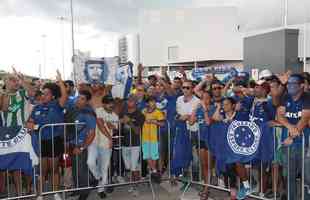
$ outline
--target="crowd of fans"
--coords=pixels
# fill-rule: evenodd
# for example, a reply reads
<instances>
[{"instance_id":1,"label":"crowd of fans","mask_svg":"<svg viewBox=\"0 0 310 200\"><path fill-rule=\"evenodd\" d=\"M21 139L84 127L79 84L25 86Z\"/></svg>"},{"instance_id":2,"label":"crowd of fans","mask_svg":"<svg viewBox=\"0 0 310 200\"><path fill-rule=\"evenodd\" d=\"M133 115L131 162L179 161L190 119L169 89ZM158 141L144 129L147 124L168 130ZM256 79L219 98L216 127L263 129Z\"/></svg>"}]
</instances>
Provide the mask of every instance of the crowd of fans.
<instances>
[{"instance_id":1,"label":"crowd of fans","mask_svg":"<svg viewBox=\"0 0 310 200\"><path fill-rule=\"evenodd\" d=\"M106 198L106 193L112 190L104 185L119 181L123 171L127 171L133 182L149 175L153 181L160 182L161 175L168 171L169 163L174 158L175 123L184 123L190 132L199 132L197 146L200 157L204 183L209 183L209 178L213 184L219 176L231 190L231 199L243 199L252 192L247 163L231 163L225 172L215 173L216 157L209 147L208 127L217 122L229 123L234 120L260 122L266 122L272 127L283 126L290 132L286 138L282 138L283 146L281 150L276 152L273 163L264 163L263 170L256 170L263 178L254 181L267 198L281 197L285 199L288 191L291 199L297 199L296 178L300 176L302 160L302 134L306 133L309 125L310 109L309 89L310 77L309 73L293 74L289 72L277 75L265 70L261 73L258 81L251 80L247 75L235 75L225 82L220 81L212 74L207 74L201 81L188 80L184 70L179 71L182 75L171 80L165 71L160 75L153 75L144 80L142 76L143 66L139 65L138 74L133 83L130 95L125 99L113 99L110 93L111 86L81 83L76 85L70 80L63 81L58 71L56 81L44 82L39 79L25 80L22 74L16 72L5 77L5 84L1 91L0 102L0 126L5 127L26 126L35 140L40 140L42 173L38 181L53 183L53 191L60 190L63 184L68 188L95 186L99 185L98 194L101 198ZM21 194L24 186L30 195L34 190L32 178L26 176L26 187L20 183L20 171L12 171L16 193ZM0 171L0 192L6 192L6 170ZM44 124L77 123L76 126L57 126L42 129L39 136L39 130ZM78 195L80 200L87 199L90 190L82 190L74 193ZM172 178L170 184L174 185L181 172L177 170L171 170ZM202 200L209 198L207 184L199 194ZM310 183L309 176L305 175L305 184ZM53 198L62 199L57 192ZM131 191L137 195L137 190L134 186ZM120 169L119 163L123 163L125 169ZM310 193L305 191L306 199L310 197ZM238 190L237 179L240 178L240 187ZM190 154L194 153L190 146Z\"/></svg>"}]
</instances>

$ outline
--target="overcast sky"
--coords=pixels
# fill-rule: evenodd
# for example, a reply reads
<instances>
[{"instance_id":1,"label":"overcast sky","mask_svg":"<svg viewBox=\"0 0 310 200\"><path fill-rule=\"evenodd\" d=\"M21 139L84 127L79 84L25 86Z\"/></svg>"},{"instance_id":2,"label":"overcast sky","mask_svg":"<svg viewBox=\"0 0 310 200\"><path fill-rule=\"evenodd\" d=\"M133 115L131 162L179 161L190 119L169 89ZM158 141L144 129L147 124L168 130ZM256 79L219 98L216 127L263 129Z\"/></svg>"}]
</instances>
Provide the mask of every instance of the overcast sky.
<instances>
[{"instance_id":1,"label":"overcast sky","mask_svg":"<svg viewBox=\"0 0 310 200\"><path fill-rule=\"evenodd\" d=\"M76 48L86 51L91 51L93 56L112 56L117 54L116 44L116 40L119 34L128 33L135 33L138 29L139 15L142 11L155 9L196 7L222 5L237 6L239 9L239 15L241 28L246 31L256 29L275 27L283 25L284 5L284 0L73 0L74 5ZM10 70L10 66L14 64L18 70L28 74L38 75L39 64L43 65L44 61L43 56L45 53L45 69L42 76L47 77L54 76L54 68L59 68L62 72L62 36L64 39L64 52L65 58L66 76L68 76L71 70L70 58L72 54L71 47L70 16L70 0L0 0L0 69ZM310 0L289 0L288 23L291 24L310 22ZM63 16L68 20L63 23L56 17Z\"/></svg>"}]
</instances>

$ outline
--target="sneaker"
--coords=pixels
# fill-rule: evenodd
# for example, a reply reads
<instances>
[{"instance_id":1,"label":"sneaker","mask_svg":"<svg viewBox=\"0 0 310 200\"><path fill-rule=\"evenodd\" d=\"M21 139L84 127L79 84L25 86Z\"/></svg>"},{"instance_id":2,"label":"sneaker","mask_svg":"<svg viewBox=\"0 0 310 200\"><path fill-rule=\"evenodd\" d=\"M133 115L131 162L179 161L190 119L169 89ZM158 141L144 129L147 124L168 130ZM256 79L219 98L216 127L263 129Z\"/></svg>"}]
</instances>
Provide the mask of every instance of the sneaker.
<instances>
[{"instance_id":1,"label":"sneaker","mask_svg":"<svg viewBox=\"0 0 310 200\"><path fill-rule=\"evenodd\" d=\"M126 182L124 178L120 176L118 176L116 177L117 183L125 183Z\"/></svg>"},{"instance_id":2,"label":"sneaker","mask_svg":"<svg viewBox=\"0 0 310 200\"><path fill-rule=\"evenodd\" d=\"M101 192L97 194L99 195L98 196L102 199L106 198L107 196L105 192Z\"/></svg>"},{"instance_id":3,"label":"sneaker","mask_svg":"<svg viewBox=\"0 0 310 200\"><path fill-rule=\"evenodd\" d=\"M39 195L41 196L37 196L36 200L43 200L43 196Z\"/></svg>"},{"instance_id":4,"label":"sneaker","mask_svg":"<svg viewBox=\"0 0 310 200\"><path fill-rule=\"evenodd\" d=\"M62 200L62 199L59 193L55 193L57 194L54 194L54 200Z\"/></svg>"},{"instance_id":5,"label":"sneaker","mask_svg":"<svg viewBox=\"0 0 310 200\"><path fill-rule=\"evenodd\" d=\"M237 199L240 200L242 200L246 198L246 196L250 195L251 193L251 192L250 188L241 187L237 195Z\"/></svg>"},{"instance_id":6,"label":"sneaker","mask_svg":"<svg viewBox=\"0 0 310 200\"><path fill-rule=\"evenodd\" d=\"M132 194L134 197L138 197L140 194L138 190L136 188L132 193Z\"/></svg>"},{"instance_id":7,"label":"sneaker","mask_svg":"<svg viewBox=\"0 0 310 200\"><path fill-rule=\"evenodd\" d=\"M226 187L225 184L224 180L221 178L218 180L218 186L225 188Z\"/></svg>"},{"instance_id":8,"label":"sneaker","mask_svg":"<svg viewBox=\"0 0 310 200\"><path fill-rule=\"evenodd\" d=\"M3 199L8 198L8 193L6 192L0 192L0 199Z\"/></svg>"},{"instance_id":9,"label":"sneaker","mask_svg":"<svg viewBox=\"0 0 310 200\"><path fill-rule=\"evenodd\" d=\"M210 181L211 185L216 186L218 186L218 177L214 176L211 176L211 177Z\"/></svg>"},{"instance_id":10,"label":"sneaker","mask_svg":"<svg viewBox=\"0 0 310 200\"><path fill-rule=\"evenodd\" d=\"M160 184L161 180L161 177L159 173L151 173L151 181L155 183Z\"/></svg>"},{"instance_id":11,"label":"sneaker","mask_svg":"<svg viewBox=\"0 0 310 200\"><path fill-rule=\"evenodd\" d=\"M112 193L114 190L114 188L112 187L106 187L105 190L106 193Z\"/></svg>"},{"instance_id":12,"label":"sneaker","mask_svg":"<svg viewBox=\"0 0 310 200\"><path fill-rule=\"evenodd\" d=\"M90 182L90 186L93 187L97 187L99 183L99 180L95 179L94 179Z\"/></svg>"},{"instance_id":13,"label":"sneaker","mask_svg":"<svg viewBox=\"0 0 310 200\"><path fill-rule=\"evenodd\" d=\"M134 187L130 187L128 190L129 193L132 193L134 191Z\"/></svg>"},{"instance_id":14,"label":"sneaker","mask_svg":"<svg viewBox=\"0 0 310 200\"><path fill-rule=\"evenodd\" d=\"M272 191L270 191L266 193L265 196L267 199L274 199L275 193ZM280 193L278 191L276 194L276 198L279 198L280 197Z\"/></svg>"},{"instance_id":15,"label":"sneaker","mask_svg":"<svg viewBox=\"0 0 310 200\"><path fill-rule=\"evenodd\" d=\"M131 192L134 197L135 197L139 196L139 192L135 186L134 186L129 189L131 189L130 194Z\"/></svg>"},{"instance_id":16,"label":"sneaker","mask_svg":"<svg viewBox=\"0 0 310 200\"><path fill-rule=\"evenodd\" d=\"M287 195L286 194L282 194L281 199L282 200L287 200Z\"/></svg>"}]
</instances>

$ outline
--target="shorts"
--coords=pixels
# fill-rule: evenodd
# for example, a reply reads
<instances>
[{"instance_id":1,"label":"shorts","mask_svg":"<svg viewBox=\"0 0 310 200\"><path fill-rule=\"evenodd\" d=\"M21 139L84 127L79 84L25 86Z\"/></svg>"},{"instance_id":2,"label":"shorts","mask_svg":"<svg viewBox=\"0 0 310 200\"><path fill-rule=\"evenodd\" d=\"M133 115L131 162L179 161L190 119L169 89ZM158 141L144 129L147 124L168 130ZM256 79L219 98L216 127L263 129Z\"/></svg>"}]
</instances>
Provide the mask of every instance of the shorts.
<instances>
[{"instance_id":1,"label":"shorts","mask_svg":"<svg viewBox=\"0 0 310 200\"><path fill-rule=\"evenodd\" d=\"M153 143L149 142L146 142L142 143L143 159L146 160L158 160L159 158L159 151L158 142Z\"/></svg>"},{"instance_id":2,"label":"shorts","mask_svg":"<svg viewBox=\"0 0 310 200\"><path fill-rule=\"evenodd\" d=\"M60 157L64 152L64 145L63 138L59 136L55 137L54 137L52 141L52 139L46 140L42 140L41 143L41 149L42 157L47 157L51 158Z\"/></svg>"},{"instance_id":3,"label":"shorts","mask_svg":"<svg viewBox=\"0 0 310 200\"><path fill-rule=\"evenodd\" d=\"M201 149L208 150L208 146L206 142L207 141L204 141L200 140L199 143L199 147L197 148Z\"/></svg>"},{"instance_id":4,"label":"shorts","mask_svg":"<svg viewBox=\"0 0 310 200\"><path fill-rule=\"evenodd\" d=\"M133 171L137 171L139 170L139 166L140 150L140 146L134 146L132 147L122 147L122 155L125 166L127 170Z\"/></svg>"},{"instance_id":5,"label":"shorts","mask_svg":"<svg viewBox=\"0 0 310 200\"><path fill-rule=\"evenodd\" d=\"M280 148L275 151L274 159L272 163L275 164L283 165L284 160L284 156L285 156L283 152L282 148Z\"/></svg>"}]
</instances>

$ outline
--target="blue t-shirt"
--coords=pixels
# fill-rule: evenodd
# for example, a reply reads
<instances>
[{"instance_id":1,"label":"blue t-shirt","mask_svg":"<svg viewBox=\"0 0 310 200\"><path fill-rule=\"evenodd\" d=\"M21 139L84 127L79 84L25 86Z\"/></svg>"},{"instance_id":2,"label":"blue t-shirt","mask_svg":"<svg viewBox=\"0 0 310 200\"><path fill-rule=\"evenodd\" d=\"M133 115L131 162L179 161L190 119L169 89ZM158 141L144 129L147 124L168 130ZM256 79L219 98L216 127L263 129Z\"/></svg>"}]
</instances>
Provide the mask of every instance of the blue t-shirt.
<instances>
[{"instance_id":1,"label":"blue t-shirt","mask_svg":"<svg viewBox=\"0 0 310 200\"><path fill-rule=\"evenodd\" d=\"M250 112L250 120L251 120L257 123L265 123L269 121L274 120L276 115L276 107L274 106L273 105L271 100L267 100L265 101L259 101L257 102L253 101L252 106Z\"/></svg>"},{"instance_id":2,"label":"blue t-shirt","mask_svg":"<svg viewBox=\"0 0 310 200\"><path fill-rule=\"evenodd\" d=\"M288 94L284 96L281 102L281 106L284 106L286 111L285 115L289 123L295 125L299 122L302 116L302 110L306 110L310 109L310 96L308 93L304 93L297 101L294 101L292 97L289 95ZM302 137L298 137L294 139L294 144L292 145L298 145L296 146L302 145Z\"/></svg>"},{"instance_id":3,"label":"blue t-shirt","mask_svg":"<svg viewBox=\"0 0 310 200\"><path fill-rule=\"evenodd\" d=\"M241 106L239 111L236 114L236 118L241 121L247 121L249 120L249 116L251 108L254 98L249 96L244 96L246 97L241 98L237 96L232 97L236 100L236 102L240 103Z\"/></svg>"},{"instance_id":4,"label":"blue t-shirt","mask_svg":"<svg viewBox=\"0 0 310 200\"><path fill-rule=\"evenodd\" d=\"M77 135L78 135L75 141L71 141L71 143L76 145L78 146L84 143L90 130L96 128L96 118L94 110L89 106L87 106L81 110L80 109L75 121L77 123L81 123L81 124L77 126Z\"/></svg>"},{"instance_id":5,"label":"blue t-shirt","mask_svg":"<svg viewBox=\"0 0 310 200\"><path fill-rule=\"evenodd\" d=\"M145 109L146 107L146 102L143 98L141 101L140 99L137 103L137 109L141 111Z\"/></svg>"},{"instance_id":6,"label":"blue t-shirt","mask_svg":"<svg viewBox=\"0 0 310 200\"><path fill-rule=\"evenodd\" d=\"M36 125L39 125L39 129L40 128L45 125L49 124L64 123L64 108L63 108L59 105L58 101L54 100L55 101L52 101L47 104L40 104L35 106L32 111L31 116L31 117ZM49 140L53 138L58 136L63 135L63 126L55 126L53 127L50 126L43 128L41 132L41 136L42 140Z\"/></svg>"},{"instance_id":7,"label":"blue t-shirt","mask_svg":"<svg viewBox=\"0 0 310 200\"><path fill-rule=\"evenodd\" d=\"M76 96L69 96L69 97L66 103L65 104L64 108L67 110L75 108L74 107L78 97Z\"/></svg>"},{"instance_id":8,"label":"blue t-shirt","mask_svg":"<svg viewBox=\"0 0 310 200\"><path fill-rule=\"evenodd\" d=\"M158 96L156 99L156 104L158 109L159 109L166 114L166 117L167 121L171 124L175 120L176 110L176 102L178 97L174 95L172 96L166 94L162 96Z\"/></svg>"},{"instance_id":9,"label":"blue t-shirt","mask_svg":"<svg viewBox=\"0 0 310 200\"><path fill-rule=\"evenodd\" d=\"M200 140L203 141L207 142L208 139L209 127L210 126L205 123L205 113L206 111L204 107L200 105L197 109L196 112L196 114L197 122L199 126L200 136ZM208 115L210 118L214 114L216 110L216 106L212 104L210 107L210 109L208 111Z\"/></svg>"}]
</instances>

